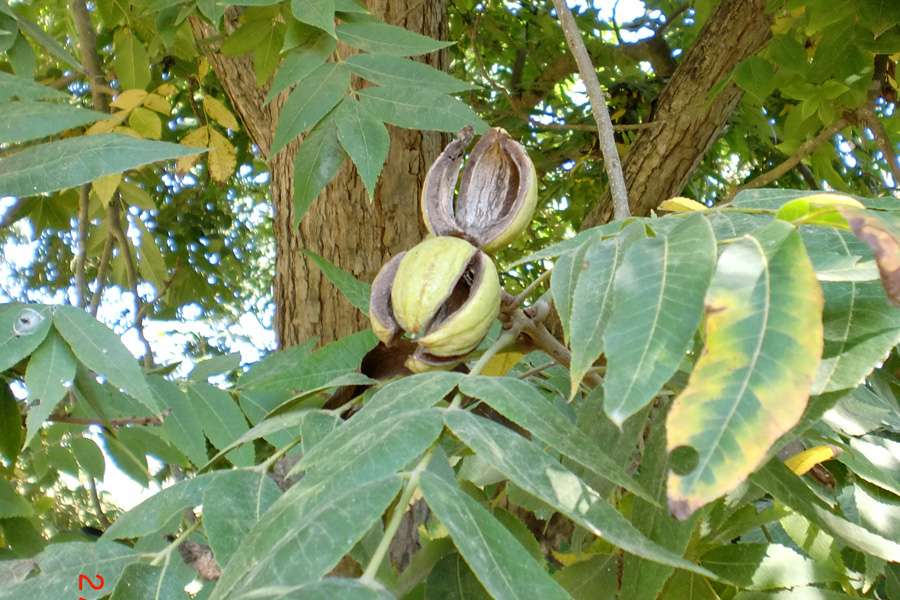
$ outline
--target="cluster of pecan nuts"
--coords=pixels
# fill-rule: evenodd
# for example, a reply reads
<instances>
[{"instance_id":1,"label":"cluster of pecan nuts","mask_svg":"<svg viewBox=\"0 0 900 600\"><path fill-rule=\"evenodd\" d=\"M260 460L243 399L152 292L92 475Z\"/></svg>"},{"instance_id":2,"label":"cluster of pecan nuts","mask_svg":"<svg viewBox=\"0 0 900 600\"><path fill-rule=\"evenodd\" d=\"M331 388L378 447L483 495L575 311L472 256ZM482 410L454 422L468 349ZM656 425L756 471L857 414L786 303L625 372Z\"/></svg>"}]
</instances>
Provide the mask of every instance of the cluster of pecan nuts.
<instances>
[{"instance_id":1,"label":"cluster of pecan nuts","mask_svg":"<svg viewBox=\"0 0 900 600\"><path fill-rule=\"evenodd\" d=\"M481 342L500 310L501 292L497 270L488 253L507 245L530 224L537 200L537 179L534 167L524 148L501 129L491 129L477 142L466 162L457 194L456 188L466 149L472 137L472 131L466 131L447 146L429 170L422 189L421 208L425 224L432 235L413 248L395 256L383 266L372 285L370 304L370 320L376 336L389 347L402 337L415 343L416 349L406 361L406 367L415 372L456 367Z\"/></svg>"}]
</instances>

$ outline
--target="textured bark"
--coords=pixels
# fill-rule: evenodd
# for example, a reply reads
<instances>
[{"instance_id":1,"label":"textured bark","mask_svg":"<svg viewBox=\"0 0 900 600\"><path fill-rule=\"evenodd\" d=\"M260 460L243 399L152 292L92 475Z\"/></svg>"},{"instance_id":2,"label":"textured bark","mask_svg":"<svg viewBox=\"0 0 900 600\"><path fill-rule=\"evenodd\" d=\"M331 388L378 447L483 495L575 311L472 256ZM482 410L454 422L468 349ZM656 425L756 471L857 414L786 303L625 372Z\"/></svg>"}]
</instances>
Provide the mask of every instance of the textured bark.
<instances>
[{"instance_id":1,"label":"textured bark","mask_svg":"<svg viewBox=\"0 0 900 600\"><path fill-rule=\"evenodd\" d=\"M294 142L274 157L269 157L276 252L274 295L276 310L276 332L281 347L288 347L314 337L326 343L367 326L367 318L352 307L303 254L304 248L313 251L362 280L371 281L382 264L392 255L413 245L422 238L425 231L418 214L418 194L428 167L440 152L444 141L442 134L405 130L390 127L391 147L373 202L369 202L363 185L348 159L337 176L312 205L297 230L291 226L293 218L293 163L298 144ZM208 54L212 66L251 137L267 157L278 113L286 98L285 92L268 107L264 103L265 90L256 88L251 61L246 57L227 57L212 49ZM446 38L446 0L368 0L367 4L374 15L386 21L435 38ZM195 19L192 23L196 37L200 40L212 37L216 33L205 23ZM428 54L427 62L438 68L446 68L446 52ZM349 54L349 48L339 47L338 53Z\"/></svg>"},{"instance_id":2,"label":"textured bark","mask_svg":"<svg viewBox=\"0 0 900 600\"><path fill-rule=\"evenodd\" d=\"M765 11L765 0L723 0L706 24L659 97L656 112L652 119L659 126L642 131L628 151L623 163L631 210L633 215L646 215L661 202L680 193L703 156L723 131L742 94L741 90L733 84L727 85L710 103L708 94L737 64L760 49L770 36L770 20ZM583 226L588 227L606 222L612 217L612 206L607 192L585 219Z\"/></svg>"}]
</instances>

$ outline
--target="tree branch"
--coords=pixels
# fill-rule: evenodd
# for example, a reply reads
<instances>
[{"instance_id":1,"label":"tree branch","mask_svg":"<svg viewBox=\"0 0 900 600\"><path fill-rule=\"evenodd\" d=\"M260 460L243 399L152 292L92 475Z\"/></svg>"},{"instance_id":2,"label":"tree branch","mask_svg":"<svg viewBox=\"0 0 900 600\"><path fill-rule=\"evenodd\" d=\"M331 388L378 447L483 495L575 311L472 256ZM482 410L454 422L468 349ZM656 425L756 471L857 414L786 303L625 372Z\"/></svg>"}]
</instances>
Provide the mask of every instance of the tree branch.
<instances>
[{"instance_id":1,"label":"tree branch","mask_svg":"<svg viewBox=\"0 0 900 600\"><path fill-rule=\"evenodd\" d=\"M134 307L134 327L145 349L144 362L146 368L153 368L153 356L151 347L145 335L143 324L142 300L138 292L138 275L135 260L130 248L130 244L119 217L119 209L110 210L110 231L117 239L120 250L123 254L125 263L129 286L133 295ZM111 207L115 206L116 198L110 203Z\"/></svg>"},{"instance_id":2,"label":"tree branch","mask_svg":"<svg viewBox=\"0 0 900 600\"><path fill-rule=\"evenodd\" d=\"M112 253L113 239L113 235L107 235L104 245L97 271L95 282L95 289L93 293L90 305L90 314L95 317L97 315L104 288L106 283L106 278Z\"/></svg>"},{"instance_id":3,"label":"tree branch","mask_svg":"<svg viewBox=\"0 0 900 600\"><path fill-rule=\"evenodd\" d=\"M614 217L621 220L630 216L627 192L622 168L615 141L613 128L606 102L594 67L589 56L580 32L572 14L564 0L553 0L565 37L573 55L590 100L592 113L597 124L601 150L604 158L604 166L608 176L614 211Z\"/></svg>"},{"instance_id":4,"label":"tree branch","mask_svg":"<svg viewBox=\"0 0 900 600\"><path fill-rule=\"evenodd\" d=\"M802 160L809 156L820 146L831 138L848 124L847 117L842 117L830 126L822 130L819 134L800 145L793 155L772 169L760 175L736 190L729 198L733 197L739 191L766 186L784 175L799 164Z\"/></svg>"},{"instance_id":5,"label":"tree branch","mask_svg":"<svg viewBox=\"0 0 900 600\"><path fill-rule=\"evenodd\" d=\"M75 273L78 308L85 308L87 300L87 289L85 273L85 266L87 254L88 227L89 215L89 185L82 185L79 190L78 231L78 246L75 264Z\"/></svg>"},{"instance_id":6,"label":"tree branch","mask_svg":"<svg viewBox=\"0 0 900 600\"><path fill-rule=\"evenodd\" d=\"M158 415L139 417L127 417L104 420L81 417L77 417L69 415L50 415L47 420L54 422L82 425L96 425L102 427L121 427L132 425L158 426L163 424L167 416L171 413L171 409L168 409Z\"/></svg>"},{"instance_id":7,"label":"tree branch","mask_svg":"<svg viewBox=\"0 0 900 600\"><path fill-rule=\"evenodd\" d=\"M888 164L894 183L893 189L900 188L900 165L893 145L883 124L870 106L868 106L859 110L864 120L872 131L876 142L883 155L885 160Z\"/></svg>"}]
</instances>

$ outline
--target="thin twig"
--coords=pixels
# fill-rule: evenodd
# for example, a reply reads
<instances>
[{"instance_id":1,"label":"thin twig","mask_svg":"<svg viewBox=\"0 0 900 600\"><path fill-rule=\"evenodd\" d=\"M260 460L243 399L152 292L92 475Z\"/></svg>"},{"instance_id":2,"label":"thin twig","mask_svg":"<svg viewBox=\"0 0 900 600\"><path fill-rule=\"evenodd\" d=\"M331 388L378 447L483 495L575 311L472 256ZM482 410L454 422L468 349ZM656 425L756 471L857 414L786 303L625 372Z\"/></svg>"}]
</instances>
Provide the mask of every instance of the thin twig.
<instances>
[{"instance_id":1,"label":"thin twig","mask_svg":"<svg viewBox=\"0 0 900 600\"><path fill-rule=\"evenodd\" d=\"M566 4L565 0L553 0L565 37L574 57L581 77L590 99L591 110L597 125L601 150L604 158L604 167L607 173L613 205L615 219L623 219L630 216L627 190L614 136L614 130L607 105L596 72L586 48L580 31L571 12Z\"/></svg>"},{"instance_id":2,"label":"thin twig","mask_svg":"<svg viewBox=\"0 0 900 600\"><path fill-rule=\"evenodd\" d=\"M106 285L106 277L110 263L113 243L113 236L109 233L106 238L97 271L95 282L95 289L93 293L90 305L90 314L95 317L97 316L105 285Z\"/></svg>"},{"instance_id":3,"label":"thin twig","mask_svg":"<svg viewBox=\"0 0 900 600\"><path fill-rule=\"evenodd\" d=\"M518 307L526 299L545 281L549 278L552 272L552 268L545 271L519 294L512 299L508 306L508 309Z\"/></svg>"},{"instance_id":4,"label":"thin twig","mask_svg":"<svg viewBox=\"0 0 900 600\"><path fill-rule=\"evenodd\" d=\"M119 217L119 210L110 212L110 231L116 238L124 258L129 286L133 296L134 305L133 309L135 316L133 325L145 349L144 360L145 368L151 369L153 365L153 356L151 347L145 335L143 324L142 300L138 292L138 276L135 259L131 251L130 244Z\"/></svg>"},{"instance_id":5,"label":"thin twig","mask_svg":"<svg viewBox=\"0 0 900 600\"><path fill-rule=\"evenodd\" d=\"M399 527L403 516L418 486L421 474L427 467L432 457L432 450L428 450L412 471L381 538L361 578L362 582L374 582L376 574L390 547L391 542Z\"/></svg>"},{"instance_id":6,"label":"thin twig","mask_svg":"<svg viewBox=\"0 0 900 600\"><path fill-rule=\"evenodd\" d=\"M85 266L87 253L89 210L89 202L90 184L83 184L79 190L78 231L78 246L75 264L75 275L78 307L85 308L87 301L87 289L85 273Z\"/></svg>"},{"instance_id":7,"label":"thin twig","mask_svg":"<svg viewBox=\"0 0 900 600\"><path fill-rule=\"evenodd\" d=\"M530 126L536 129L543 130L566 130L589 131L596 132L597 128L595 125L585 124L540 123L531 121ZM614 124L612 128L616 131L629 131L657 128L661 123L657 121L629 124Z\"/></svg>"},{"instance_id":8,"label":"thin twig","mask_svg":"<svg viewBox=\"0 0 900 600\"><path fill-rule=\"evenodd\" d=\"M96 111L109 112L108 98L102 93L102 88L109 88L103 75L97 47L96 33L84 0L71 0L70 6L78 37L82 62L89 78L93 106Z\"/></svg>"},{"instance_id":9,"label":"thin twig","mask_svg":"<svg viewBox=\"0 0 900 600\"><path fill-rule=\"evenodd\" d=\"M735 192L755 188L763 187L773 182L787 173L803 160L810 155L821 145L830 139L848 124L848 120L842 117L830 126L822 130L819 134L800 145L796 151L787 159L772 169L760 175L742 186Z\"/></svg>"},{"instance_id":10,"label":"thin twig","mask_svg":"<svg viewBox=\"0 0 900 600\"><path fill-rule=\"evenodd\" d=\"M102 508L102 507L97 489L96 482L93 476L88 476L88 490L99 522L104 531L111 523Z\"/></svg>"},{"instance_id":11,"label":"thin twig","mask_svg":"<svg viewBox=\"0 0 900 600\"><path fill-rule=\"evenodd\" d=\"M883 155L885 160L888 164L894 183L893 189L900 188L900 165L898 161L896 152L885 127L873 110L869 106L860 110L860 111L866 123L872 131L876 142Z\"/></svg>"},{"instance_id":12,"label":"thin twig","mask_svg":"<svg viewBox=\"0 0 900 600\"><path fill-rule=\"evenodd\" d=\"M520 379L526 379L533 376L541 373L552 367L557 365L557 361L551 361L533 368L532 368L517 376Z\"/></svg>"},{"instance_id":13,"label":"thin twig","mask_svg":"<svg viewBox=\"0 0 900 600\"><path fill-rule=\"evenodd\" d=\"M50 415L47 420L54 422L82 425L95 425L103 427L124 427L130 425L135 425L158 426L163 424L166 418L171 413L171 409L168 409L158 415L126 417L105 420L82 417L77 417L69 415Z\"/></svg>"},{"instance_id":14,"label":"thin twig","mask_svg":"<svg viewBox=\"0 0 900 600\"><path fill-rule=\"evenodd\" d=\"M12 205L7 208L0 220L0 230L4 229L8 227L24 216L24 212L29 206L26 198L18 197Z\"/></svg>"}]
</instances>

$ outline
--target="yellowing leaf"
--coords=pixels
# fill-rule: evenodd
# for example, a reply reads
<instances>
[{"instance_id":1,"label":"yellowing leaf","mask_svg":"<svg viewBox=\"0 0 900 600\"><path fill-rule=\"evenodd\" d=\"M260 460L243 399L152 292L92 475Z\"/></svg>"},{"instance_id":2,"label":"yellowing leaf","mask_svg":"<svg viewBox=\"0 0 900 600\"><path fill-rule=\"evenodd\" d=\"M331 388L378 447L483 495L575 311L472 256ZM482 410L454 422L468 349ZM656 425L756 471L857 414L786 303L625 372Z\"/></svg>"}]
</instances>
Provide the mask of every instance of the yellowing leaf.
<instances>
[{"instance_id":1,"label":"yellowing leaf","mask_svg":"<svg viewBox=\"0 0 900 600\"><path fill-rule=\"evenodd\" d=\"M152 93L147 95L143 102L143 106L144 106L161 114L168 115L171 113L171 104L162 96L156 93Z\"/></svg>"},{"instance_id":2,"label":"yellowing leaf","mask_svg":"<svg viewBox=\"0 0 900 600\"><path fill-rule=\"evenodd\" d=\"M215 98L210 96L204 96L203 101L204 109L208 116L224 127L233 131L238 131L240 127L235 117L229 109L222 102Z\"/></svg>"},{"instance_id":3,"label":"yellowing leaf","mask_svg":"<svg viewBox=\"0 0 900 600\"><path fill-rule=\"evenodd\" d=\"M170 83L164 83L158 86L154 92L159 95L165 97L173 95L177 90L176 86ZM206 60L205 58L201 60Z\"/></svg>"},{"instance_id":4,"label":"yellowing leaf","mask_svg":"<svg viewBox=\"0 0 900 600\"><path fill-rule=\"evenodd\" d=\"M124 126L117 126L111 131L115 133L120 133L138 139L142 139L142 136L132 128Z\"/></svg>"},{"instance_id":5,"label":"yellowing leaf","mask_svg":"<svg viewBox=\"0 0 900 600\"><path fill-rule=\"evenodd\" d=\"M98 178L92 182L92 189L104 206L108 206L113 196L121 181L122 177L122 173L115 173Z\"/></svg>"},{"instance_id":6,"label":"yellowing leaf","mask_svg":"<svg viewBox=\"0 0 900 600\"><path fill-rule=\"evenodd\" d=\"M111 103L112 107L117 108L121 110L128 111L140 105L149 94L143 89L130 89L122 92L115 97Z\"/></svg>"},{"instance_id":7,"label":"yellowing leaf","mask_svg":"<svg viewBox=\"0 0 900 600\"><path fill-rule=\"evenodd\" d=\"M662 202L658 208L663 211L674 212L687 212L708 210L707 206L690 198L682 197L674 197Z\"/></svg>"},{"instance_id":8,"label":"yellowing leaf","mask_svg":"<svg viewBox=\"0 0 900 600\"><path fill-rule=\"evenodd\" d=\"M127 123L141 136L150 139L160 139L162 131L162 125L159 116L150 110L142 107L138 107L133 109Z\"/></svg>"},{"instance_id":9,"label":"yellowing leaf","mask_svg":"<svg viewBox=\"0 0 900 600\"><path fill-rule=\"evenodd\" d=\"M209 142L209 130L206 126L193 130L183 137L180 142L183 145L191 147L207 147ZM199 158L199 155L191 155L185 157L179 158L176 163L176 172L182 174L187 173Z\"/></svg>"},{"instance_id":10,"label":"yellowing leaf","mask_svg":"<svg viewBox=\"0 0 900 600\"><path fill-rule=\"evenodd\" d=\"M839 211L846 218L855 236L868 245L873 252L885 292L893 304L900 306L900 231L893 227L884 219L871 212L843 207Z\"/></svg>"},{"instance_id":11,"label":"yellowing leaf","mask_svg":"<svg viewBox=\"0 0 900 600\"><path fill-rule=\"evenodd\" d=\"M149 193L131 182L122 182L119 187L121 193L124 200L130 205L138 207L147 210L152 210L157 207Z\"/></svg>"},{"instance_id":12,"label":"yellowing leaf","mask_svg":"<svg viewBox=\"0 0 900 600\"><path fill-rule=\"evenodd\" d=\"M214 180L220 182L227 181L234 172L236 165L236 152L234 147L226 137L213 128L209 126L209 144L211 149L208 155L208 163L211 175Z\"/></svg>"},{"instance_id":13,"label":"yellowing leaf","mask_svg":"<svg viewBox=\"0 0 900 600\"><path fill-rule=\"evenodd\" d=\"M482 375L493 376L502 376L509 372L524 356L524 353L514 350L498 352L495 356L490 359L481 372Z\"/></svg>"},{"instance_id":14,"label":"yellowing leaf","mask_svg":"<svg viewBox=\"0 0 900 600\"><path fill-rule=\"evenodd\" d=\"M674 401L667 417L667 446L684 468L673 468L668 477L668 504L678 518L686 518L700 507L736 488L763 462L772 443L797 423L804 411L823 348L823 296L801 238L793 226L777 220L727 246L720 259L706 298L706 343L683 391ZM681 451L686 461L679 461Z\"/></svg>"},{"instance_id":15,"label":"yellowing leaf","mask_svg":"<svg viewBox=\"0 0 900 600\"><path fill-rule=\"evenodd\" d=\"M595 553L580 552L576 553L565 553L554 550L551 550L553 557L561 564L565 567L578 563L586 561L598 555Z\"/></svg>"},{"instance_id":16,"label":"yellowing leaf","mask_svg":"<svg viewBox=\"0 0 900 600\"><path fill-rule=\"evenodd\" d=\"M197 72L199 81L202 82L205 78L209 71L209 63L207 57L201 57L198 62L198 68Z\"/></svg>"},{"instance_id":17,"label":"yellowing leaf","mask_svg":"<svg viewBox=\"0 0 900 600\"><path fill-rule=\"evenodd\" d=\"M94 123L93 125L86 130L86 134L89 135L112 132L116 127L122 124L130 112L124 110L115 113L108 119Z\"/></svg>"},{"instance_id":18,"label":"yellowing leaf","mask_svg":"<svg viewBox=\"0 0 900 600\"><path fill-rule=\"evenodd\" d=\"M797 453L785 460L785 465L793 471L798 476L803 475L820 463L833 459L840 453L837 447L829 445L821 445Z\"/></svg>"},{"instance_id":19,"label":"yellowing leaf","mask_svg":"<svg viewBox=\"0 0 900 600\"><path fill-rule=\"evenodd\" d=\"M787 202L780 207L776 214L777 218L797 224L806 224L839 227L845 229L849 228L846 220L842 214L838 211L838 207L864 208L860 202L846 195L821 193L797 198Z\"/></svg>"}]
</instances>

